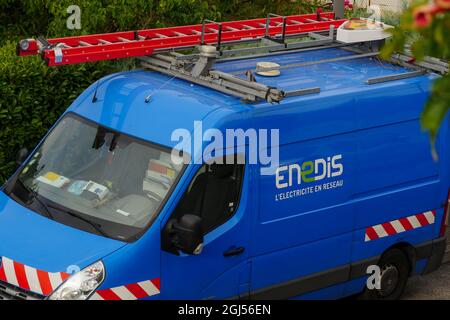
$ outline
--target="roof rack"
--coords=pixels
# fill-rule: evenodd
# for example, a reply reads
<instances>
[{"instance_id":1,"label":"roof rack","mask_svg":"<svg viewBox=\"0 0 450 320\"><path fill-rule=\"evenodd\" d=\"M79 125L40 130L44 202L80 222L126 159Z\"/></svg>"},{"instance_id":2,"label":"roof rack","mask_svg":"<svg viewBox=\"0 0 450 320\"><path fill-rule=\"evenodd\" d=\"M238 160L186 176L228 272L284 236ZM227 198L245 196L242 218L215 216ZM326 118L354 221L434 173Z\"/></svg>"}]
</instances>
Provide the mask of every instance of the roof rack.
<instances>
[{"instance_id":1,"label":"roof rack","mask_svg":"<svg viewBox=\"0 0 450 320\"><path fill-rule=\"evenodd\" d=\"M317 93L321 92L320 87L302 88L288 92L256 82L254 75L255 70L247 70L231 73L227 73L213 69L216 62L269 56L289 52L299 52L332 48L341 48L354 53L353 55L263 69L268 71L313 65L317 64L365 58L377 58L383 40L349 43L336 42L336 29L343 26L348 20L334 20L334 13L323 13L319 11L315 14L288 16L269 14L268 18L219 23L208 19L199 25L73 37L47 40L41 37L34 40L21 40L18 46L18 55L24 56L41 54L49 66L56 66L131 57L138 57L144 68L189 81L240 98L246 102L266 101L272 103L278 103L288 97ZM406 49L406 53L393 55L389 62L411 69L411 71L377 78L367 79L365 83L369 85L424 75L429 71L445 74L449 72L449 65L444 61L428 57L419 63L415 61L410 52ZM185 53L193 49L195 53Z\"/></svg>"},{"instance_id":2,"label":"roof rack","mask_svg":"<svg viewBox=\"0 0 450 320\"><path fill-rule=\"evenodd\" d=\"M394 53L387 62L410 69L412 71L385 76L367 79L366 84L370 85L410 78L424 75L429 72L434 72L443 75L448 74L450 69L449 65L446 61L432 57L424 57L423 61L417 61L407 46L405 53ZM367 48L367 43L360 47L351 46L343 49L353 52L357 54L361 54L373 48Z\"/></svg>"},{"instance_id":3,"label":"roof rack","mask_svg":"<svg viewBox=\"0 0 450 320\"><path fill-rule=\"evenodd\" d=\"M145 68L215 89L215 90L241 98L247 102L255 102L259 100L265 100L271 103L277 103L288 97L316 93L320 93L320 88L305 88L287 92L256 82L253 76L254 71L248 70L244 73L246 77L240 77L236 74L227 73L212 69L216 61L225 61L231 59L230 57L237 55L237 60L247 57L255 58L255 53L262 56L289 51L294 52L316 48L326 48L340 46L345 46L342 44L338 45L334 44L335 28L331 25L327 36L317 33L301 34L299 41L286 42L287 37L281 34L273 38L264 37L257 40L241 41L238 44L258 42L258 46L234 49L227 49L206 45L198 47L199 53L195 54L183 54L174 49L149 56L139 58ZM244 57L238 56L246 53L250 55ZM272 71L269 67L264 71ZM305 41L305 37L312 39ZM284 39L282 43L278 41Z\"/></svg>"}]
</instances>

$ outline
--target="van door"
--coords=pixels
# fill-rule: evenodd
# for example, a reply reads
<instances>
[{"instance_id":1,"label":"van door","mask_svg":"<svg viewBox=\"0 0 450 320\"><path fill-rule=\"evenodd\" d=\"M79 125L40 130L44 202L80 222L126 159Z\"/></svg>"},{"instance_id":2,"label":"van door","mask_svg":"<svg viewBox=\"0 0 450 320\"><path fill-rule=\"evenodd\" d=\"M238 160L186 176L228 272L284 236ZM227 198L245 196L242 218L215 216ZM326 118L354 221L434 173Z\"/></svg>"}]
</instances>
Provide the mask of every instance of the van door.
<instances>
[{"instance_id":1,"label":"van door","mask_svg":"<svg viewBox=\"0 0 450 320\"><path fill-rule=\"evenodd\" d=\"M352 193L355 176L355 148L353 132L280 146L280 165L274 175L261 176L258 185L252 184L258 197L259 208L253 223L251 251L252 268L251 299L283 299L299 297L320 289L327 288L324 292L312 298L334 298L342 295L343 285L348 279L350 271L350 260L354 212L354 205L352 201Z\"/></svg>"},{"instance_id":2,"label":"van door","mask_svg":"<svg viewBox=\"0 0 450 320\"><path fill-rule=\"evenodd\" d=\"M161 270L161 293L163 299L213 299L236 298L240 295L248 294L250 268L248 264L249 224L251 213L251 196L248 191L250 172L244 165L227 165L214 164L201 166L192 177L185 193L169 220L178 219L187 214L199 216L202 220L204 235L204 247L201 253L197 255L175 254L162 249ZM163 230L162 244L166 241Z\"/></svg>"}]
</instances>

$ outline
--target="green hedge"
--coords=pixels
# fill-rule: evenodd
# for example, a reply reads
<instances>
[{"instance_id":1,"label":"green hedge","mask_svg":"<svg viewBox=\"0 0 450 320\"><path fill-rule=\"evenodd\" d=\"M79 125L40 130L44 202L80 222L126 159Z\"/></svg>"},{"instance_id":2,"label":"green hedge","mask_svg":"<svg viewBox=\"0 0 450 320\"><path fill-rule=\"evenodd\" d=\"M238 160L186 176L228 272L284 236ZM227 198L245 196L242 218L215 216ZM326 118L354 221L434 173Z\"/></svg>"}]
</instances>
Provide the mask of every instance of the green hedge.
<instances>
[{"instance_id":1,"label":"green hedge","mask_svg":"<svg viewBox=\"0 0 450 320\"><path fill-rule=\"evenodd\" d=\"M0 0L0 160L0 183L9 177L15 167L14 159L17 152L23 146L32 149L62 113L78 95L97 79L112 72L126 69L131 65L129 61L95 63L55 68L47 68L39 57L19 58L15 56L16 44L19 39L32 37L41 34L49 37L129 30L154 27L200 23L204 18L222 20L262 17L271 11L286 14L313 12L321 0L296 1L280 0L273 1L267 0L158 0L59 0ZM73 4L79 5L82 11L82 31L71 31L66 28L67 7Z\"/></svg>"},{"instance_id":2,"label":"green hedge","mask_svg":"<svg viewBox=\"0 0 450 320\"><path fill-rule=\"evenodd\" d=\"M103 63L88 64L77 66L69 66L58 68L47 68L38 56L24 59L18 58L11 54L15 49L15 43L6 43L0 50L0 181L4 181L16 167L14 161L16 152L23 146L32 149L63 112L78 95L97 79L119 68L118 65Z\"/></svg>"},{"instance_id":3,"label":"green hedge","mask_svg":"<svg viewBox=\"0 0 450 320\"><path fill-rule=\"evenodd\" d=\"M174 25L195 24L201 22L203 18L219 20L240 19L261 17L270 12L282 14L288 14L312 12L326 0L176 0L58 0L0 0L0 39L16 39L40 34L48 36L69 36L80 34L159 27ZM68 15L66 11L69 6L77 4L82 10L82 31L71 31L66 28L66 22Z\"/></svg>"}]
</instances>

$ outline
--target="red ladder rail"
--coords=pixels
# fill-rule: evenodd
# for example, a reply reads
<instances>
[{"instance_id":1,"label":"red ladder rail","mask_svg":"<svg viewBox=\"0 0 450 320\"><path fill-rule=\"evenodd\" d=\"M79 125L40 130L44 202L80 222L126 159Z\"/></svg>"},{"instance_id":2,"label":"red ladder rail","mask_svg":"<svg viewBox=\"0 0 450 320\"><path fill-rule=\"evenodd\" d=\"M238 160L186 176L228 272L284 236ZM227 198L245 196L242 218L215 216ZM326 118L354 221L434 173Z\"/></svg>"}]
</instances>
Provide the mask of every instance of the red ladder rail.
<instances>
[{"instance_id":1,"label":"red ladder rail","mask_svg":"<svg viewBox=\"0 0 450 320\"><path fill-rule=\"evenodd\" d=\"M203 24L195 25L103 34L80 36L46 40L49 47L44 47L41 41L33 39L23 40L18 44L18 56L41 55L49 66L56 66L98 61L151 55L155 50L188 47L205 44L227 43L241 40L256 39L266 36L266 28L267 18L221 23L222 32L220 33L219 24L211 23L205 24L204 43L202 43L202 36ZM284 31L286 35L290 35L329 30L330 26L338 27L347 20L334 20L334 13L316 14L298 15L283 17L274 17L270 19L270 26L267 34L272 37L279 36ZM283 28L283 19L286 19L286 27ZM316 20L320 17L320 21Z\"/></svg>"}]
</instances>

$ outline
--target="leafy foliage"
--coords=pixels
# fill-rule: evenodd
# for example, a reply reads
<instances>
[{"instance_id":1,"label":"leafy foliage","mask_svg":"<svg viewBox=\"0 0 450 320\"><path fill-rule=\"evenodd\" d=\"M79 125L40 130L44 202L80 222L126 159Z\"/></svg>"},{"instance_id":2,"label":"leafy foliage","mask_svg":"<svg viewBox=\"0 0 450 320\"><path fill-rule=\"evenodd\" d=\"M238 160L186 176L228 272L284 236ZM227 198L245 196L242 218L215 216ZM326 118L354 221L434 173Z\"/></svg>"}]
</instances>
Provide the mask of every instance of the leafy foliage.
<instances>
[{"instance_id":1,"label":"leafy foliage","mask_svg":"<svg viewBox=\"0 0 450 320\"><path fill-rule=\"evenodd\" d=\"M271 12L282 14L288 14L313 12L324 3L324 0L299 0L295 1L277 0L229 0L225 1L215 0L133 0L129 1L121 0L58 0L0 0L0 38L16 39L33 36L40 34L50 37L70 36L84 34L149 28L200 23L204 18L219 20L262 17ZM82 16L82 30L74 31L66 29L66 21L68 17L67 8L74 3L81 8Z\"/></svg>"},{"instance_id":2,"label":"leafy foliage","mask_svg":"<svg viewBox=\"0 0 450 320\"><path fill-rule=\"evenodd\" d=\"M59 68L47 68L38 56L25 59L16 57L10 53L15 51L15 43L7 42L0 50L0 180L4 181L15 167L13 160L17 151L22 147L32 149L35 145L55 122L73 100L86 88L99 78L122 67L118 65L112 66L106 63L87 64L79 66L70 66Z\"/></svg>"},{"instance_id":3,"label":"leafy foliage","mask_svg":"<svg viewBox=\"0 0 450 320\"><path fill-rule=\"evenodd\" d=\"M402 16L398 27L392 30L393 38L383 49L383 57L388 58L393 52L403 52L405 49L405 45L410 47L415 58L420 61L426 56L437 57L445 60L450 61L450 38L447 33L450 29L450 8L444 8L439 6L441 2L450 6L449 0L437 0L435 4L429 4L429 1L421 0L414 3ZM425 107L421 120L423 129L429 131L432 142L434 143L441 123L450 109L450 76L448 74L435 81L430 98Z\"/></svg>"}]
</instances>

